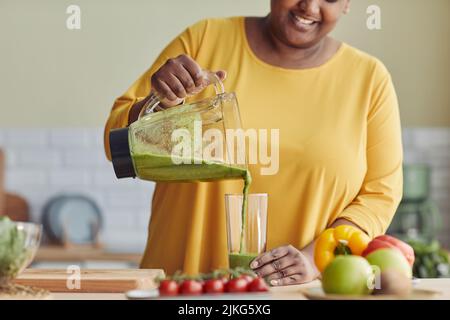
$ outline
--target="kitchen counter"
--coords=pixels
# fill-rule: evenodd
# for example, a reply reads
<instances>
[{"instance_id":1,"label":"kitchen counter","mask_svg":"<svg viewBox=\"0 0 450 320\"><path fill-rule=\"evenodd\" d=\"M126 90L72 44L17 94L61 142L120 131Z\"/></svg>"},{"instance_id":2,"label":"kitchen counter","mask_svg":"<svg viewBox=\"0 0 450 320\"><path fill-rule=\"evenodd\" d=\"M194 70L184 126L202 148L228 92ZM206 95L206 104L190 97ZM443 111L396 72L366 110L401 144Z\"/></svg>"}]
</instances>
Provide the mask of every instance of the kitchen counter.
<instances>
[{"instance_id":1,"label":"kitchen counter","mask_svg":"<svg viewBox=\"0 0 450 320\"><path fill-rule=\"evenodd\" d=\"M271 288L271 295L267 298L275 300L303 300L307 298L301 293L301 290L320 286L320 281L317 280L307 284L291 286ZM124 293L52 293L52 298L56 300L123 300L127 299ZM421 279L419 283L414 288L429 290L442 293L435 297L435 299L439 299L450 300L450 279ZM249 299L254 299L254 296L249 296ZM241 295L238 300L243 300ZM220 296L218 298L220 301Z\"/></svg>"}]
</instances>

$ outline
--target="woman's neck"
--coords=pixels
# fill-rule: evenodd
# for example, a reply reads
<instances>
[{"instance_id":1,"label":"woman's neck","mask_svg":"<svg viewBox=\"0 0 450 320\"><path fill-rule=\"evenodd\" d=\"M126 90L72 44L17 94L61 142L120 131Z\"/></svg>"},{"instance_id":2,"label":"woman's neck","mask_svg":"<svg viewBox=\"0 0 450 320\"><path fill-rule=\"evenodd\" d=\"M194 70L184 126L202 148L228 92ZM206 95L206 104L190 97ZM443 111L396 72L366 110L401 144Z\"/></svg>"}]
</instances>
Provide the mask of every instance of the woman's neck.
<instances>
[{"instance_id":1,"label":"woman's neck","mask_svg":"<svg viewBox=\"0 0 450 320\"><path fill-rule=\"evenodd\" d=\"M298 48L287 45L278 39L271 31L267 17L263 18L246 18L245 22L247 38L251 48L257 57L266 62L272 65L290 69L303 69L317 67L328 61L339 49L340 43L332 38L327 37L315 44L304 48Z\"/></svg>"}]
</instances>

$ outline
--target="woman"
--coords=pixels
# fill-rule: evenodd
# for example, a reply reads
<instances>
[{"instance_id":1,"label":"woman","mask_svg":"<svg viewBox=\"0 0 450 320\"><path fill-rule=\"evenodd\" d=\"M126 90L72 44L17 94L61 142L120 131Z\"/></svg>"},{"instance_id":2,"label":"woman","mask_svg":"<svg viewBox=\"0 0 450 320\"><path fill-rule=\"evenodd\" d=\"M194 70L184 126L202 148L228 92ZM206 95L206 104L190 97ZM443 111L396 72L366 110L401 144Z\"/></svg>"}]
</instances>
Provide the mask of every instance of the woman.
<instances>
[{"instance_id":1,"label":"woman","mask_svg":"<svg viewBox=\"0 0 450 320\"><path fill-rule=\"evenodd\" d=\"M247 128L280 129L280 161L278 174L270 176L260 176L258 166L250 166L253 179L251 191L269 193L267 251L253 261L251 267L261 276L268 277L273 285L303 284L318 277L313 260L314 240L327 227L347 224L356 226L372 237L385 232L394 214L402 194L402 151L398 103L389 73L378 60L328 36L339 20L349 9L349 0L271 0L271 14L262 18L247 17L204 20L190 27L166 47L154 64L124 95L116 100L105 128L105 145L108 156L108 133L110 129L125 126L135 121L151 88L164 97L163 104L167 107L178 105L201 84L201 69L215 70L223 80L227 73L226 90L237 94L243 124ZM147 268L164 268L169 274L179 269L193 274L227 266L227 251L224 194L242 192L242 183L238 181L222 181L207 183L158 183L154 193L148 241L141 266Z\"/></svg>"}]
</instances>

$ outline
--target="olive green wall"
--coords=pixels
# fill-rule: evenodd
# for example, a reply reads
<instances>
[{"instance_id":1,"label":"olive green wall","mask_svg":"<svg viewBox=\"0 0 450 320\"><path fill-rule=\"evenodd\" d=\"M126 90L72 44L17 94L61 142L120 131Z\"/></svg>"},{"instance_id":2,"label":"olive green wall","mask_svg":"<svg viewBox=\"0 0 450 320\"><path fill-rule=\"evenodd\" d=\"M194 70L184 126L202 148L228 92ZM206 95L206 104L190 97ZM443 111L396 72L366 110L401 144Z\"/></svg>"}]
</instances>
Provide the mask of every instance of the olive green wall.
<instances>
[{"instance_id":1,"label":"olive green wall","mask_svg":"<svg viewBox=\"0 0 450 320\"><path fill-rule=\"evenodd\" d=\"M0 0L0 127L32 126L37 127L97 127L102 126L115 97L122 93L150 64L167 42L190 24L204 17L240 15L262 15L268 12L269 0L92 0L67 1L63 0ZM401 104L402 121L404 126L450 126L450 23L448 17L450 10L450 0L352 0L351 13L342 20L335 34L339 38L375 55L384 61L393 74ZM372 4L380 5L382 12L382 29L378 31L369 31L366 26L366 8ZM81 6L81 30L67 30L66 25L66 9L71 3Z\"/></svg>"}]
</instances>

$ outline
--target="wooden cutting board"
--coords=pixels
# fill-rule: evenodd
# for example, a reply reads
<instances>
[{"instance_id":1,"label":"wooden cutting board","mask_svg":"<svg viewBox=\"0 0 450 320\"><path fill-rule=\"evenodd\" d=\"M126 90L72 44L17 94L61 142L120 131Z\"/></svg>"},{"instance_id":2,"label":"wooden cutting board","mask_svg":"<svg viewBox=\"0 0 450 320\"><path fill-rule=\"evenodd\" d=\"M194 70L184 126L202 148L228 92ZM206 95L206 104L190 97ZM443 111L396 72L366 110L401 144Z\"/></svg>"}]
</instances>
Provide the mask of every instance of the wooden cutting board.
<instances>
[{"instance_id":1,"label":"wooden cutting board","mask_svg":"<svg viewBox=\"0 0 450 320\"><path fill-rule=\"evenodd\" d=\"M69 272L63 269L26 269L15 281L15 283L45 289L51 292L68 292L75 293L79 292L94 293L122 293L130 290L139 289L147 290L158 287L155 281L156 277L164 276L163 270L159 269L85 269L80 270L79 277L73 271Z\"/></svg>"}]
</instances>

